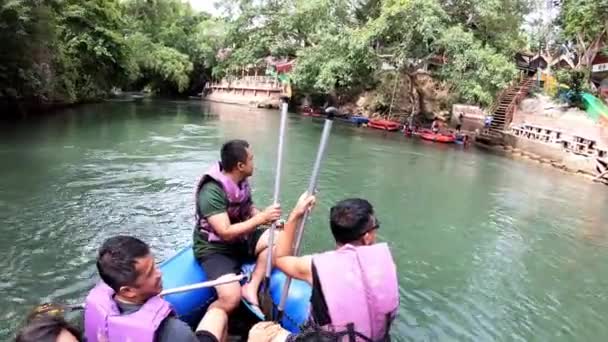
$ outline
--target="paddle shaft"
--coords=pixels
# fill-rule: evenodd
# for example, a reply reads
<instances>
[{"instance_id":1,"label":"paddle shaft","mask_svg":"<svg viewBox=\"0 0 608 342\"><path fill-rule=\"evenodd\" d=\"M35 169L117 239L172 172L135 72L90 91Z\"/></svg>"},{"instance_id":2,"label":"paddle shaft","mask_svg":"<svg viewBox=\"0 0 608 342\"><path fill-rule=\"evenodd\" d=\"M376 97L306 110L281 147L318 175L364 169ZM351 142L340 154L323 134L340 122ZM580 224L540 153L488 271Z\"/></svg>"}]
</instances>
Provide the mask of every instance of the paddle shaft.
<instances>
[{"instance_id":1,"label":"paddle shaft","mask_svg":"<svg viewBox=\"0 0 608 342\"><path fill-rule=\"evenodd\" d=\"M162 291L159 296L165 296L178 293L186 292L190 291L204 288L213 287L226 284L240 281L246 277L245 275L241 274L242 275L237 275L230 277L220 278L210 281L202 282L194 284L178 287Z\"/></svg>"},{"instance_id":2,"label":"paddle shaft","mask_svg":"<svg viewBox=\"0 0 608 342\"><path fill-rule=\"evenodd\" d=\"M331 115L325 121L323 130L312 173L307 190L309 194L314 194L317 184L322 161L329 138L333 122ZM305 226L309 216L309 210L303 216L297 228L297 234L293 249L293 255L299 255L301 242ZM284 310L288 294L288 292L292 279L291 277L287 277L282 290L281 298L278 309L278 320L281 320Z\"/></svg>"},{"instance_id":3,"label":"paddle shaft","mask_svg":"<svg viewBox=\"0 0 608 342\"><path fill-rule=\"evenodd\" d=\"M190 291L204 288L213 287L230 283L239 281L246 277L244 275L236 275L236 276L213 280L174 288L162 291L159 296L163 296ZM80 310L84 309L85 305L83 304L70 304L62 306L64 309L73 310Z\"/></svg>"},{"instance_id":4,"label":"paddle shaft","mask_svg":"<svg viewBox=\"0 0 608 342\"><path fill-rule=\"evenodd\" d=\"M286 127L288 104L286 100L281 103L281 111L278 146L277 151L277 160L275 178L273 198L273 204L278 204L279 202L280 189L283 160L283 152ZM269 281L272 269L272 256L273 252L274 238L277 223L276 221L272 223L269 231L268 244L268 254L266 262L266 281L267 285ZM266 291L269 288L266 285Z\"/></svg>"}]
</instances>

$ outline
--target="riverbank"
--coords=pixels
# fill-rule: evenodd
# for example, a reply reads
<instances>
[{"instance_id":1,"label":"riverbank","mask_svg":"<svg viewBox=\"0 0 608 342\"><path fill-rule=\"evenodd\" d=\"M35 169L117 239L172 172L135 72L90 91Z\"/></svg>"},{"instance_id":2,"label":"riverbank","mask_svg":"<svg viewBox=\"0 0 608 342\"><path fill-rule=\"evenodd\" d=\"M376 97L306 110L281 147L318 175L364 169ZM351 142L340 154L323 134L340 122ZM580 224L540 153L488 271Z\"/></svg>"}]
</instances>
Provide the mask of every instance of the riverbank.
<instances>
[{"instance_id":1,"label":"riverbank","mask_svg":"<svg viewBox=\"0 0 608 342\"><path fill-rule=\"evenodd\" d=\"M606 171L606 164L608 164L608 128L591 119L585 112L576 108L569 107L546 96L538 95L522 101L514 114L513 121L503 135L502 144L504 149L516 153L522 151L525 156L570 172L594 178Z\"/></svg>"},{"instance_id":2,"label":"riverbank","mask_svg":"<svg viewBox=\"0 0 608 342\"><path fill-rule=\"evenodd\" d=\"M589 181L608 185L608 180L604 178L597 179L598 175L591 171L594 167L589 160L582 158L565 160L558 158L551 158L544 154L538 154L531 152L530 148L525 149L514 147L510 145L489 145L476 142L476 146L482 150L507 158L514 160L527 161L531 164L539 165L559 170L563 173L579 177Z\"/></svg>"},{"instance_id":3,"label":"riverbank","mask_svg":"<svg viewBox=\"0 0 608 342\"><path fill-rule=\"evenodd\" d=\"M581 177L593 181L598 174L594 172L595 168L595 162L589 158L563 152L554 147L533 141L529 141L506 134L504 144L492 146L477 142L474 145L479 147L481 150L490 151L506 158L517 160L527 160L555 168L565 173ZM467 117L465 116L462 122L464 128L462 133L468 135L471 142L475 140L476 133L483 125L482 118L473 116ZM228 104L222 101L208 101L220 107L222 104L246 107L250 109L254 108L248 103L239 103L239 102ZM364 124L362 125L346 120L338 120L346 125L359 127L359 129L368 129L372 131L377 130ZM300 115L303 117L322 119L323 115L312 115L305 113ZM402 130L396 131L385 131L385 134L396 135L403 135ZM608 184L606 179L596 180L599 183ZM458 123L453 119L452 126Z\"/></svg>"},{"instance_id":4,"label":"riverbank","mask_svg":"<svg viewBox=\"0 0 608 342\"><path fill-rule=\"evenodd\" d=\"M0 120L12 120L26 117L50 114L85 104L90 104L98 101L86 101L73 103L57 102L50 103L31 101L0 101Z\"/></svg>"}]
</instances>

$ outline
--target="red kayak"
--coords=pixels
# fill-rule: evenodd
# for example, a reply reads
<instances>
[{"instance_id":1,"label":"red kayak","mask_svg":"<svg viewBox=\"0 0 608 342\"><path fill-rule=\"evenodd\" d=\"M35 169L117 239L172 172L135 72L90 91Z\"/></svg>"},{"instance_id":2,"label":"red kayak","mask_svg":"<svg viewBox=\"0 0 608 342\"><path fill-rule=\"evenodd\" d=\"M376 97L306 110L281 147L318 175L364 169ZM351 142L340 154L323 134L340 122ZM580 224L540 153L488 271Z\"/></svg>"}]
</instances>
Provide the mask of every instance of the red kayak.
<instances>
[{"instance_id":1,"label":"red kayak","mask_svg":"<svg viewBox=\"0 0 608 342\"><path fill-rule=\"evenodd\" d=\"M435 142L446 143L454 143L456 139L456 136L452 134L435 133L429 130L422 130L418 132L418 136L422 139Z\"/></svg>"},{"instance_id":2,"label":"red kayak","mask_svg":"<svg viewBox=\"0 0 608 342\"><path fill-rule=\"evenodd\" d=\"M373 119L368 121L368 126L372 128L377 129L389 131L395 131L399 130L400 124L397 122L381 119Z\"/></svg>"},{"instance_id":3,"label":"red kayak","mask_svg":"<svg viewBox=\"0 0 608 342\"><path fill-rule=\"evenodd\" d=\"M318 110L316 110L309 106L306 106L302 108L301 113L303 116L320 117L324 115Z\"/></svg>"}]
</instances>

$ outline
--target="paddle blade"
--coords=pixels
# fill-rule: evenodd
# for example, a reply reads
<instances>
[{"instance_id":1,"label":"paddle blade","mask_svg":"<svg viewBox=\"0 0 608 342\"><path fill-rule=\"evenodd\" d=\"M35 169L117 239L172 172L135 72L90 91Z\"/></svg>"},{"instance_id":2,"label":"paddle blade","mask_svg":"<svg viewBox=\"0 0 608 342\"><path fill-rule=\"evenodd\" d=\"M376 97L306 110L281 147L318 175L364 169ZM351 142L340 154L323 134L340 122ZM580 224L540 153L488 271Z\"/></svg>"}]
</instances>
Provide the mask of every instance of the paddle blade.
<instances>
[{"instance_id":1,"label":"paddle blade","mask_svg":"<svg viewBox=\"0 0 608 342\"><path fill-rule=\"evenodd\" d=\"M275 305L272 299L270 292L270 282L269 278L265 278L265 279L260 288L259 298L260 302L260 308L266 317L272 320L275 316Z\"/></svg>"},{"instance_id":2,"label":"paddle blade","mask_svg":"<svg viewBox=\"0 0 608 342\"><path fill-rule=\"evenodd\" d=\"M35 307L32 311L28 314L27 319L29 321L37 317L42 315L63 316L67 308L64 306L57 304L49 303L45 303Z\"/></svg>"}]
</instances>

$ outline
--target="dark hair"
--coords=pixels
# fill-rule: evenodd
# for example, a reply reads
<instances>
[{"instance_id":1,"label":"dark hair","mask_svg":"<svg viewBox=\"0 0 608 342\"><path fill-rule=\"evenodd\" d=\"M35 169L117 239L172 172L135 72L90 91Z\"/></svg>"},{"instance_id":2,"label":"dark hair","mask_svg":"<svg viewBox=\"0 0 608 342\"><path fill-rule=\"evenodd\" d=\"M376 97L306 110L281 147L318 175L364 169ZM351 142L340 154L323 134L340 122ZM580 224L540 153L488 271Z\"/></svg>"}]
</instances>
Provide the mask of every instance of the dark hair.
<instances>
[{"instance_id":1,"label":"dark hair","mask_svg":"<svg viewBox=\"0 0 608 342\"><path fill-rule=\"evenodd\" d=\"M239 162L246 163L248 154L246 149L250 146L248 142L244 140L231 140L223 144L221 151L221 163L223 170L229 172L235 169Z\"/></svg>"},{"instance_id":2,"label":"dark hair","mask_svg":"<svg viewBox=\"0 0 608 342\"><path fill-rule=\"evenodd\" d=\"M149 246L144 242L134 237L126 236L116 236L110 238L105 241L99 251L97 259L97 269L102 280L116 292L123 286L129 286L134 284L138 276L135 266L137 259L144 257L150 254Z\"/></svg>"},{"instance_id":3,"label":"dark hair","mask_svg":"<svg viewBox=\"0 0 608 342\"><path fill-rule=\"evenodd\" d=\"M330 224L332 233L335 239L339 243L349 243L357 240L370 229L369 224L374 211L372 206L367 200L356 198L346 199L341 201L331 208L330 213Z\"/></svg>"},{"instance_id":4,"label":"dark hair","mask_svg":"<svg viewBox=\"0 0 608 342\"><path fill-rule=\"evenodd\" d=\"M80 331L66 322L63 317L45 314L37 316L28 322L26 326L21 329L14 342L55 342L62 330L66 330L74 336L78 341L82 341L82 337Z\"/></svg>"}]
</instances>

